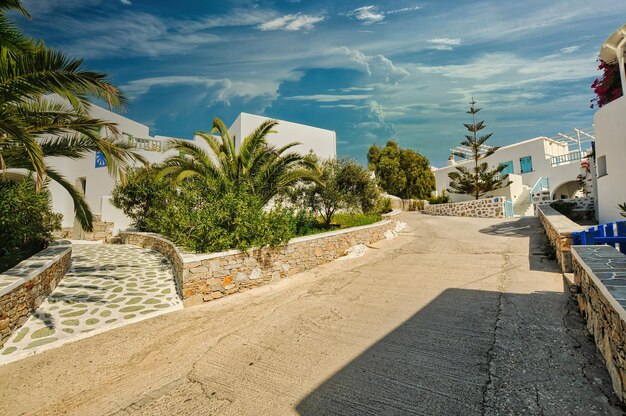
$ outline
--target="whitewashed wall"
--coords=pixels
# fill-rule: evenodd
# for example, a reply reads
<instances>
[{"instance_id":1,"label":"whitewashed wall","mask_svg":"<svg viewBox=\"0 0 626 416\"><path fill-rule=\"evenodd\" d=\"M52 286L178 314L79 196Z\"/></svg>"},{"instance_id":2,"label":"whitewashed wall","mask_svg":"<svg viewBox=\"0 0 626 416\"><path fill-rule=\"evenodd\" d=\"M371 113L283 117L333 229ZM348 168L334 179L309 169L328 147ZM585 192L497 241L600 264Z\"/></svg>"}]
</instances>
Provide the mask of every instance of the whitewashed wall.
<instances>
[{"instance_id":1,"label":"whitewashed wall","mask_svg":"<svg viewBox=\"0 0 626 416\"><path fill-rule=\"evenodd\" d=\"M603 223L618 220L624 220L616 204L626 202L626 97L622 97L602 107L596 112L594 117L596 137L596 160L605 157L607 174L597 178L598 195L599 221Z\"/></svg>"}]
</instances>

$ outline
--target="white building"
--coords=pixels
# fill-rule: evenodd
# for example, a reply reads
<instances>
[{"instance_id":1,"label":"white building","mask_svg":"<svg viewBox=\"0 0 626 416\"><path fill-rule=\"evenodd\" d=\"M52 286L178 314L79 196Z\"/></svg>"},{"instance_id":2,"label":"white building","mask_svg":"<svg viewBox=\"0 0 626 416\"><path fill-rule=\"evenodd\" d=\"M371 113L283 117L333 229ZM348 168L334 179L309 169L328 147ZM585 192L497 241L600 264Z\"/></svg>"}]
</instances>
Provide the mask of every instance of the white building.
<instances>
[{"instance_id":1,"label":"white building","mask_svg":"<svg viewBox=\"0 0 626 416\"><path fill-rule=\"evenodd\" d=\"M581 161L586 158L590 150L593 137L591 130L576 130L567 134L560 134L555 137L539 137L502 147L493 154L482 160L494 168L502 164L507 166L502 173L508 175L511 183L508 187L492 192L487 196L501 196L512 202L515 216L534 215L533 202L557 199L566 199L584 196L577 178L586 171L581 167ZM473 160L462 159L458 161L452 155L446 167L434 169L437 194L449 189L449 173L455 171L457 166L473 167ZM451 201L458 202L473 199L470 195L450 193ZM453 149L454 153L467 153L470 149L460 147Z\"/></svg>"},{"instance_id":2,"label":"white building","mask_svg":"<svg viewBox=\"0 0 626 416\"><path fill-rule=\"evenodd\" d=\"M111 205L111 194L117 180L110 175L104 162L97 154L92 154L82 159L53 158L46 161L63 175L83 193L93 213L100 217L102 221L115 223L114 231L126 228L130 225L130 219L119 210ZM268 135L268 140L272 145L281 146L295 141L302 143L293 149L304 154L312 150L322 158L336 158L336 132L313 127L279 120L279 124L275 128L275 133ZM142 156L151 163L157 163L174 154L174 150L168 150L167 143L171 138L162 136L151 136L148 127L100 107L93 105L90 111L91 116L117 123L117 127ZM82 230L75 220L73 203L68 193L58 184L51 182L49 188L51 194L53 211L63 215L62 228L73 228L72 238L82 238ZM241 113L229 130L230 134L235 137L237 145L262 122L268 118L249 114ZM206 148L203 139L194 138L195 142Z\"/></svg>"},{"instance_id":3,"label":"white building","mask_svg":"<svg viewBox=\"0 0 626 416\"><path fill-rule=\"evenodd\" d=\"M598 219L600 223L626 219L620 215L618 204L626 202L626 96L622 95L621 97L607 104L598 110L594 116L596 135L596 142L595 146L596 154L598 206ZM600 53L601 59L608 63L619 62L622 91L626 91L625 53L626 49L626 25L613 33L602 46Z\"/></svg>"}]
</instances>

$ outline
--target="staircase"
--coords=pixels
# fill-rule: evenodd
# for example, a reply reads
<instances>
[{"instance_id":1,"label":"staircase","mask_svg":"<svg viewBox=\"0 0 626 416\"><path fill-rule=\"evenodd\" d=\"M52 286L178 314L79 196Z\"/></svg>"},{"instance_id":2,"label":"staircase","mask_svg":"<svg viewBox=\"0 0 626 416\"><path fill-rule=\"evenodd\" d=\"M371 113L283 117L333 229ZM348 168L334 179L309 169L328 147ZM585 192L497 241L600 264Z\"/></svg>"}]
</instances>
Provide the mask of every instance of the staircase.
<instances>
[{"instance_id":1,"label":"staircase","mask_svg":"<svg viewBox=\"0 0 626 416\"><path fill-rule=\"evenodd\" d=\"M534 216L534 210L532 204L531 196L530 191L530 187L524 185L523 190L520 196L514 201L513 208L514 216L518 217L529 216Z\"/></svg>"},{"instance_id":2,"label":"staircase","mask_svg":"<svg viewBox=\"0 0 626 416\"><path fill-rule=\"evenodd\" d=\"M541 177L529 192L529 195L531 199L531 205L536 206L539 202L544 201L549 201L551 192L550 193L548 177Z\"/></svg>"}]
</instances>

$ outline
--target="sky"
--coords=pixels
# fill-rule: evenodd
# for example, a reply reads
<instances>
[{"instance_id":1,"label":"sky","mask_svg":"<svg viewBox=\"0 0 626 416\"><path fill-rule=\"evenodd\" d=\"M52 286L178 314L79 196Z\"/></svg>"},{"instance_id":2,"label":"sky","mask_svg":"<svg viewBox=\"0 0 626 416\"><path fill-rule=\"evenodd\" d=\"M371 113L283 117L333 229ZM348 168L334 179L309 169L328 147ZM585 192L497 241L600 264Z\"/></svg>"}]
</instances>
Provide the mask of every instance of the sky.
<instances>
[{"instance_id":1,"label":"sky","mask_svg":"<svg viewBox=\"0 0 626 416\"><path fill-rule=\"evenodd\" d=\"M13 15L17 23L30 35L74 57L84 57L86 67L109 74L130 100L124 116L150 126L151 134L189 138L197 131L210 129L211 120L218 116L229 126L241 111L337 131L337 154L365 162L368 147L392 139L427 156L434 166L444 166L452 148L458 145L466 132L462 124L471 121L466 111L473 96L478 103L480 120L485 120L487 133L494 133L489 145L501 146L537 136L550 136L593 125L591 82L599 75L596 62L602 41L626 22L626 2L622 0L425 1L281 0L23 0L32 20Z\"/></svg>"}]
</instances>

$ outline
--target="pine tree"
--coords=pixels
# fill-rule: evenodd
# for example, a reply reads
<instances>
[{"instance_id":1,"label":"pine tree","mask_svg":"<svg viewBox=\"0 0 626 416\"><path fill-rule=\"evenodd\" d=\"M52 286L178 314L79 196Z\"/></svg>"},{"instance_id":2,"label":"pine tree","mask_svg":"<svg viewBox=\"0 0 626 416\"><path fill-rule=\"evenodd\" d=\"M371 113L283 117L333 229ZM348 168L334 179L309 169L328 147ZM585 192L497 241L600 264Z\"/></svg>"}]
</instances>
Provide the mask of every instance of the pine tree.
<instances>
[{"instance_id":1,"label":"pine tree","mask_svg":"<svg viewBox=\"0 0 626 416\"><path fill-rule=\"evenodd\" d=\"M452 193L472 195L477 200L489 192L506 187L511 183L508 180L508 175L500 175L507 165L501 164L497 168L490 169L487 162L479 162L493 154L500 147L487 147L483 144L491 137L493 133L491 133L478 137L477 133L486 127L484 121L476 122L476 115L481 109L475 107L476 101L472 98L470 109L467 113L472 115L472 124L463 123L466 128L470 133L465 135L466 139L460 144L470 149L470 153L468 154L461 152L453 152L453 155L469 160L473 160L474 166L470 168L463 166L457 166L456 171L448 174L450 181L448 192Z\"/></svg>"}]
</instances>

